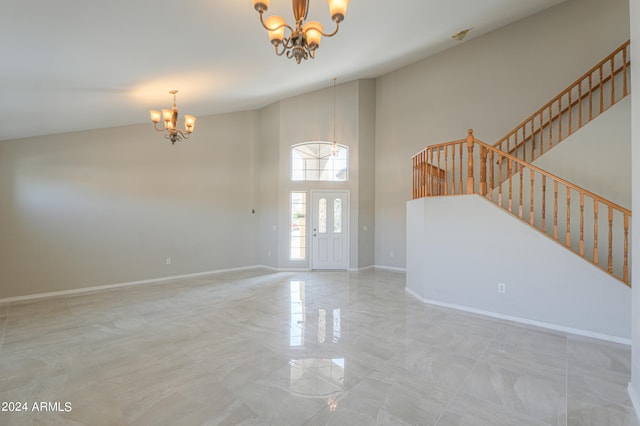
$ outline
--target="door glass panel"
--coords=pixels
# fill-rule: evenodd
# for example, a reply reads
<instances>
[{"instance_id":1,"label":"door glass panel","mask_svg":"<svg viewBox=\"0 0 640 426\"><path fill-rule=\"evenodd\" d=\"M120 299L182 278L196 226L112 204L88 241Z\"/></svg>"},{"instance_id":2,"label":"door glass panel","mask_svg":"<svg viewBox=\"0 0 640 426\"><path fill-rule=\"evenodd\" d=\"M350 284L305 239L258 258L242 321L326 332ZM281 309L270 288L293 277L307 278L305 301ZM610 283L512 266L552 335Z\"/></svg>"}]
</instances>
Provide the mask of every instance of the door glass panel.
<instances>
[{"instance_id":1,"label":"door glass panel","mask_svg":"<svg viewBox=\"0 0 640 426\"><path fill-rule=\"evenodd\" d=\"M306 259L306 192L291 192L291 219L290 242L290 259L295 260L299 260Z\"/></svg>"},{"instance_id":2,"label":"door glass panel","mask_svg":"<svg viewBox=\"0 0 640 426\"><path fill-rule=\"evenodd\" d=\"M334 233L341 233L342 231L342 201L339 197L334 200Z\"/></svg>"},{"instance_id":3,"label":"door glass panel","mask_svg":"<svg viewBox=\"0 0 640 426\"><path fill-rule=\"evenodd\" d=\"M319 200L318 213L319 220L318 227L318 233L327 233L327 199L323 198Z\"/></svg>"}]
</instances>

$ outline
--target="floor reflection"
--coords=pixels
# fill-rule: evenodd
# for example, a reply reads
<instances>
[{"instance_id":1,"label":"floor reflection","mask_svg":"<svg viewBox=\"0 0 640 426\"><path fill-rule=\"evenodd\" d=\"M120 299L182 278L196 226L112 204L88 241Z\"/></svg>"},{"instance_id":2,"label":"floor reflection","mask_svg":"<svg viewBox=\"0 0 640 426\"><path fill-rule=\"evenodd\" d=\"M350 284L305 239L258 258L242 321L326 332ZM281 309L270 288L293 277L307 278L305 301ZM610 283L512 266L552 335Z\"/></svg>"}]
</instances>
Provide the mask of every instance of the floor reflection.
<instances>
[{"instance_id":1,"label":"floor reflection","mask_svg":"<svg viewBox=\"0 0 640 426\"><path fill-rule=\"evenodd\" d=\"M338 398L345 390L345 357L320 358L301 358L290 359L290 392L295 395L310 398L325 398L331 411L336 411ZM307 300L306 282L297 280L290 282L290 348L300 348L305 347L305 331L313 332L313 323L317 320L317 328L316 339L318 344L331 344L339 343L341 336L341 309L333 306L326 307L310 307L309 304L317 301ZM313 338L312 333L309 337Z\"/></svg>"},{"instance_id":2,"label":"floor reflection","mask_svg":"<svg viewBox=\"0 0 640 426\"><path fill-rule=\"evenodd\" d=\"M290 286L290 346L295 347L304 346L305 322L306 318L305 293L305 281L291 281Z\"/></svg>"},{"instance_id":3,"label":"floor reflection","mask_svg":"<svg viewBox=\"0 0 640 426\"><path fill-rule=\"evenodd\" d=\"M290 347L300 347L305 345L305 332L308 321L316 318L307 318L307 312L311 313L312 311L307 305L305 286L305 281L290 281ZM328 310L321 307L317 309L317 322L318 326L317 335L317 343L325 343L327 340L327 335L331 336L330 342L335 343L339 343L341 336L341 308L335 308ZM327 311L331 311L330 318L327 318Z\"/></svg>"},{"instance_id":4,"label":"floor reflection","mask_svg":"<svg viewBox=\"0 0 640 426\"><path fill-rule=\"evenodd\" d=\"M314 358L308 358L306 359L296 359L290 361L290 391L297 396L326 399L328 403L334 410L337 405L337 397L345 391L344 383L345 377L345 358L326 359Z\"/></svg>"}]
</instances>

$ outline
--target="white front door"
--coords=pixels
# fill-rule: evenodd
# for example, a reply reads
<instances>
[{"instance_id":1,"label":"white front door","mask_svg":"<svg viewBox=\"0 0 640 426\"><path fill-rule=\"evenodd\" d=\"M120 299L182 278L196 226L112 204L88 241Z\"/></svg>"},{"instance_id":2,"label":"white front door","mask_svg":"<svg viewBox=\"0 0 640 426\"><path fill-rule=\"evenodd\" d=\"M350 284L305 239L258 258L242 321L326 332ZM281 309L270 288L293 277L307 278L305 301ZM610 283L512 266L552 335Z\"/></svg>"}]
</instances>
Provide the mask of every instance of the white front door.
<instances>
[{"instance_id":1,"label":"white front door","mask_svg":"<svg viewBox=\"0 0 640 426\"><path fill-rule=\"evenodd\" d=\"M349 191L312 191L312 204L311 208L312 220L312 269L323 269L346 270L348 266L349 235L348 231L349 217Z\"/></svg>"}]
</instances>

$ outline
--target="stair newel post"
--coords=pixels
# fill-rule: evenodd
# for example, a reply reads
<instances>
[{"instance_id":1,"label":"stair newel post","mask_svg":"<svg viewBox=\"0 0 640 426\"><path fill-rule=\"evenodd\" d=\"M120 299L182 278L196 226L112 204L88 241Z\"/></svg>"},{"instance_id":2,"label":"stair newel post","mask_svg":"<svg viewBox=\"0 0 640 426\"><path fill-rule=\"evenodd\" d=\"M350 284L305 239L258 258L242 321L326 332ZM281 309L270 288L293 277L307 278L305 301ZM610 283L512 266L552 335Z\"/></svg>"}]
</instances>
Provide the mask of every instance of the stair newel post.
<instances>
[{"instance_id":1,"label":"stair newel post","mask_svg":"<svg viewBox=\"0 0 640 426\"><path fill-rule=\"evenodd\" d=\"M468 130L468 135L466 139L467 146L468 152L468 166L467 189L467 194L474 194L474 175L473 152L474 143L473 130L471 129Z\"/></svg>"}]
</instances>

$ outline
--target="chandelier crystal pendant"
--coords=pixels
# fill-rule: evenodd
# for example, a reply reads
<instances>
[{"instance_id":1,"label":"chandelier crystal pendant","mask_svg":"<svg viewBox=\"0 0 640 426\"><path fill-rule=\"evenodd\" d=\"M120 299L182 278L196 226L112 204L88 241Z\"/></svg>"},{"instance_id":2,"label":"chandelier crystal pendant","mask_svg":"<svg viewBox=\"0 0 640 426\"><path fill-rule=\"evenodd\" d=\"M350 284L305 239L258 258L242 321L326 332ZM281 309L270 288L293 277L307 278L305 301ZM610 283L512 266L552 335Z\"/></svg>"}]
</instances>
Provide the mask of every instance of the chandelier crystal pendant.
<instances>
[{"instance_id":1,"label":"chandelier crystal pendant","mask_svg":"<svg viewBox=\"0 0 640 426\"><path fill-rule=\"evenodd\" d=\"M176 98L177 90L173 90L168 93L173 94L173 105L171 109L163 109L162 112L155 110L150 110L150 116L156 131L166 132L165 138L170 140L172 144L183 139L188 139L190 135L193 131L195 126L196 117L191 115L185 115L185 119L184 124L185 130L183 131L177 128L178 112L179 112L176 106ZM164 128L158 128L157 124L160 122L161 116L164 122Z\"/></svg>"},{"instance_id":2,"label":"chandelier crystal pendant","mask_svg":"<svg viewBox=\"0 0 640 426\"><path fill-rule=\"evenodd\" d=\"M307 18L309 0L292 0L292 4L295 21L294 27L287 24L282 17L274 15L264 19L264 14L268 9L270 0L254 0L254 8L260 15L260 21L262 25L268 32L271 43L275 46L275 51L278 56L285 54L289 58L294 58L298 64L304 59L314 58L316 49L320 46L321 37L331 37L338 32L339 25L344 19L349 0L328 0L331 18L336 24L335 30L330 33L325 33L320 22L314 21L304 22ZM285 30L289 31L289 35L285 37Z\"/></svg>"}]
</instances>

